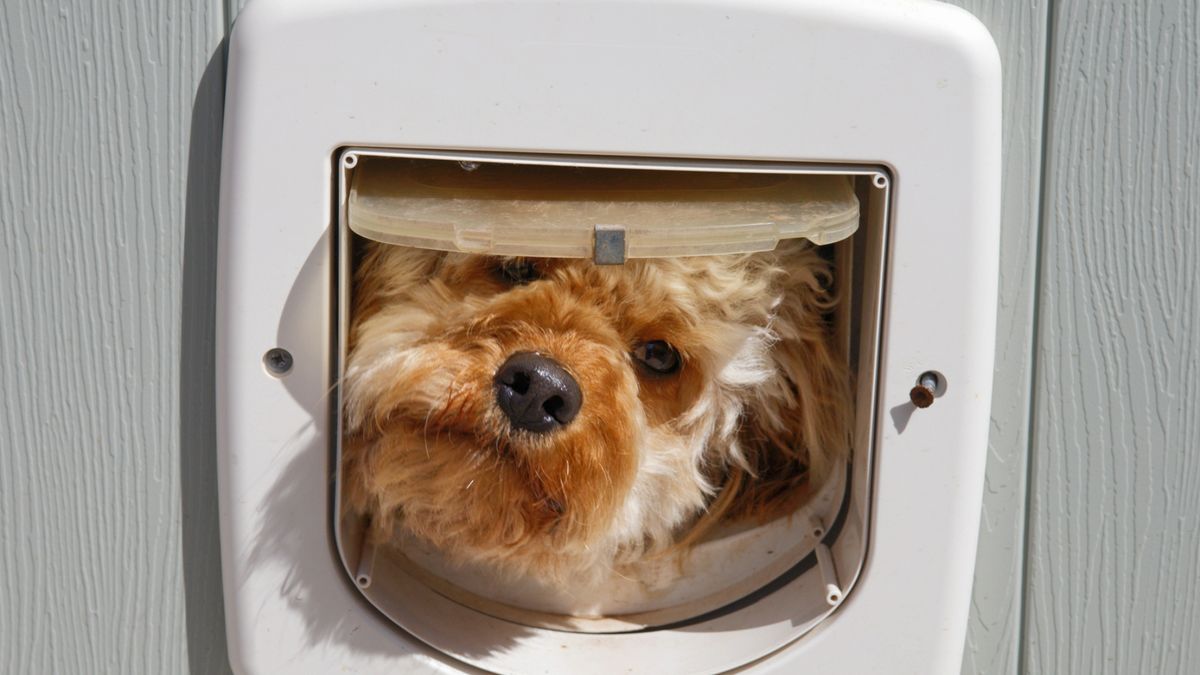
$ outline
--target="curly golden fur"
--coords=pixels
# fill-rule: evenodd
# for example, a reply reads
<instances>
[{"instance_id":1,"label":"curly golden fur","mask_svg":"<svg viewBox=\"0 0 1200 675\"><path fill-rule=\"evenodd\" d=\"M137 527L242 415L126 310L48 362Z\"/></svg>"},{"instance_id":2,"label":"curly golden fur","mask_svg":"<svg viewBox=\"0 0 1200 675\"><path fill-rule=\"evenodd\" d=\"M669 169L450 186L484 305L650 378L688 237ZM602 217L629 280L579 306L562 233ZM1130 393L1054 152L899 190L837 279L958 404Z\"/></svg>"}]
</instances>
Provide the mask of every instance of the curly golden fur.
<instances>
[{"instance_id":1,"label":"curly golden fur","mask_svg":"<svg viewBox=\"0 0 1200 675\"><path fill-rule=\"evenodd\" d=\"M806 242L784 242L774 252L723 256L632 260L621 266L598 266L587 260L527 259L530 278L515 283L502 272L512 260L367 243L356 272L348 360L343 382L346 431L342 463L347 509L371 518L373 538L386 543L399 526L456 559L483 562L506 572L566 580L628 566L646 557L688 547L716 523L739 518L768 519L799 507L849 449L849 375L826 319L834 305L829 264ZM583 400L576 419L548 434L514 428L497 405L492 378L508 357L517 352L534 352L559 362L577 381ZM638 344L665 340L680 356L677 373L648 372L632 355Z\"/></svg>"}]
</instances>

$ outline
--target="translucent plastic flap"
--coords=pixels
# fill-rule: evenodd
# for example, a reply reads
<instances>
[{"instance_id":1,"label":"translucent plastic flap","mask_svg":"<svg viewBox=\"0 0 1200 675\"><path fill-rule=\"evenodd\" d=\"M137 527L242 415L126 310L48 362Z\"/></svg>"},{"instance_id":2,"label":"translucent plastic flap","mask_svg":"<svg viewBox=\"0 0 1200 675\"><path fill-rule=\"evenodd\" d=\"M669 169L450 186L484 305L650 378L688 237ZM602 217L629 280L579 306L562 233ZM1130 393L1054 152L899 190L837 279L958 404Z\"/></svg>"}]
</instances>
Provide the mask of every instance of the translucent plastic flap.
<instances>
[{"instance_id":1,"label":"translucent plastic flap","mask_svg":"<svg viewBox=\"0 0 1200 675\"><path fill-rule=\"evenodd\" d=\"M704 255L772 250L781 239L804 237L818 244L832 243L855 233L860 213L851 178L844 175L541 165L363 157L353 171L346 214L350 229L361 236L381 242L439 250L514 256L593 258L599 232L616 232L622 258Z\"/></svg>"}]
</instances>

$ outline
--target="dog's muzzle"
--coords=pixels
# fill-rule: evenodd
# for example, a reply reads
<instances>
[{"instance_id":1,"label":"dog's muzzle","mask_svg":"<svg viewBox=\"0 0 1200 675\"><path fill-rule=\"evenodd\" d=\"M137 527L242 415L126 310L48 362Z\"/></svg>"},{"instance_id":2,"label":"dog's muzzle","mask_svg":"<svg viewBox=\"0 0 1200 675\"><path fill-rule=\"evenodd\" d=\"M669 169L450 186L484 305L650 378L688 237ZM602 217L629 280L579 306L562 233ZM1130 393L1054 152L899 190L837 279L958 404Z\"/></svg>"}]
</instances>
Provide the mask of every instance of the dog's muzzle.
<instances>
[{"instance_id":1,"label":"dog's muzzle","mask_svg":"<svg viewBox=\"0 0 1200 675\"><path fill-rule=\"evenodd\" d=\"M493 380L497 404L507 417L512 427L536 433L546 433L567 425L577 416L582 404L582 394L577 382L559 363L547 357L532 352L522 352L512 355L497 371Z\"/></svg>"}]
</instances>

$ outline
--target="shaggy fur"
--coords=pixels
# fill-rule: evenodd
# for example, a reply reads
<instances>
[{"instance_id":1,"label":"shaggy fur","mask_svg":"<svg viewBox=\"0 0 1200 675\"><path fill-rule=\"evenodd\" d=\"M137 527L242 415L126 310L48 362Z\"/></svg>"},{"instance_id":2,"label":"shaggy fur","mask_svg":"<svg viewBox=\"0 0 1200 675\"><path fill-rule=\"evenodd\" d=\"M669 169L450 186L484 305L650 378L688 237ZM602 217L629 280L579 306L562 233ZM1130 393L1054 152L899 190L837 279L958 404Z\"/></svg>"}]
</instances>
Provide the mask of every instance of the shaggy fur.
<instances>
[{"instance_id":1,"label":"shaggy fur","mask_svg":"<svg viewBox=\"0 0 1200 675\"><path fill-rule=\"evenodd\" d=\"M345 424L343 467L348 509L372 519L372 536L386 543L399 525L455 559L481 561L507 572L564 580L629 566L645 557L688 547L719 521L741 518L768 519L799 507L849 448L849 376L825 318L833 307L830 266L808 243L793 241L769 253L707 257L632 260L620 267L597 266L587 260L529 259L537 279L516 285L502 274L503 259L368 243L356 274L348 363L344 377ZM560 362L578 381L584 404L573 423L545 435L512 429L494 400L493 374L515 352L536 352ZM678 372L664 376L648 371L630 356L637 344L651 340L669 341L683 358Z\"/></svg>"}]
</instances>

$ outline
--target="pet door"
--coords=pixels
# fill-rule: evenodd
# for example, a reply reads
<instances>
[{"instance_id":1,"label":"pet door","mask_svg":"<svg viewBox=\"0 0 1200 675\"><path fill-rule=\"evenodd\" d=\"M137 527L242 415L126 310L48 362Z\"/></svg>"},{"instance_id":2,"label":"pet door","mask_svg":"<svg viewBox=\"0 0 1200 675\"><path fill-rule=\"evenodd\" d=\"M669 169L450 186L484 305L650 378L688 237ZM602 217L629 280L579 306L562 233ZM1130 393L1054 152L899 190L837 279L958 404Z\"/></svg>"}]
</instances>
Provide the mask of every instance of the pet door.
<instances>
[{"instance_id":1,"label":"pet door","mask_svg":"<svg viewBox=\"0 0 1200 675\"><path fill-rule=\"evenodd\" d=\"M642 2L254 0L230 31L221 172L214 367L224 604L231 666L237 673L548 673L788 673L959 672L966 629L986 461L999 255L1001 73L995 45L979 21L952 4L922 0L886 2L697 0ZM704 318L713 308L685 304L707 287L733 311L763 299L735 275L695 274L697 260L763 259L813 249L810 270L825 265L840 302L824 311L853 397L850 451L819 494L782 490L762 496L801 496L790 515L723 521L702 533L681 563L665 557L659 573L548 585L540 577L500 575L426 539L454 528L407 510L404 522L428 527L417 540L370 548L363 534L387 529L344 510L360 492L339 473L360 442L340 414L351 400L349 337L365 321L362 300L425 285L419 310L467 326L576 302L628 304L646 325L672 331L666 312ZM577 425L606 397L612 425L590 428L602 449L632 447L622 423L653 430L683 414L670 401L695 401L695 391L672 392L693 364L745 339L761 325L735 318L685 347L647 333L607 364L578 368L559 360L584 394L576 419L569 387L553 419ZM780 401L780 389L761 401L723 397L679 424L708 423L727 438L768 419L781 424L747 437L786 447L787 417L759 404ZM619 522L625 537L642 525L667 523L701 498L646 488ZM541 479L536 512L553 527L555 514L602 513L615 503L597 488L586 511L553 492L564 463ZM404 395L449 391L444 369L472 362L430 352L407 363L430 370L403 379ZM639 398L620 368L634 365L665 374L654 401ZM495 287L499 275L515 301L492 312L456 300ZM464 273L433 288L418 263L441 255ZM362 288L378 247L413 254ZM428 427L437 431L497 412L461 407ZM701 464L666 466L659 474L728 482ZM726 384L763 382L749 357L738 361ZM919 411L910 391L936 371L932 407ZM383 328L386 334L417 333L440 345L412 315ZM660 274L643 286L607 286L639 270ZM568 273L586 281L553 296L543 292ZM623 335L621 322L595 321L587 330ZM596 467L580 484L605 487L605 472ZM373 364L397 364L385 341ZM479 332L462 331L455 349L478 341ZM480 488L468 480L451 483L456 495ZM680 293L638 293L671 282ZM609 372L612 386L582 381ZM761 416L731 416L736 404ZM500 379L520 395L521 379Z\"/></svg>"},{"instance_id":2,"label":"pet door","mask_svg":"<svg viewBox=\"0 0 1200 675\"><path fill-rule=\"evenodd\" d=\"M517 256L530 261L576 261L572 265L633 265L637 260L768 253L792 239L808 239L833 275L829 281L840 301L820 318L833 333L833 348L853 385L848 444L819 488L792 508L766 520L745 518L716 523L685 553L642 564L635 579L619 570L571 585L544 583L537 575L498 571L488 564L454 558L400 527L380 546L366 533L372 524L346 506L347 484L343 469L345 415L338 413L335 455L339 471L334 509L337 547L346 570L366 599L404 630L452 656L496 672L522 672L562 649L606 649L605 672L646 664L638 644L653 642L678 671L731 669L778 649L830 618L853 590L864 563L868 542L881 281L890 190L889 174L875 167L414 152L353 148L341 152L338 175L339 227L336 381L346 378L348 333L356 300L355 272L366 246L391 246L485 257ZM744 632L735 648L699 645L686 634L749 625L766 629ZM343 411L346 391L337 389L337 411Z\"/></svg>"}]
</instances>

